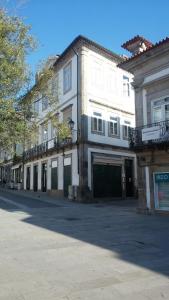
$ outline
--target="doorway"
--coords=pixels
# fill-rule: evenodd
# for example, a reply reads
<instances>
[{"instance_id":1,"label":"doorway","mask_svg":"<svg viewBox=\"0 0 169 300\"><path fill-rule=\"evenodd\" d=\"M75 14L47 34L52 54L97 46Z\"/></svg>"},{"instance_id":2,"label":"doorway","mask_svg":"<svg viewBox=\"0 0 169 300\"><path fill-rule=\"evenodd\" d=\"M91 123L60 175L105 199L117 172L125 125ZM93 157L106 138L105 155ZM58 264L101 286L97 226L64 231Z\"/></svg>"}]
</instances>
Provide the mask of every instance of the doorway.
<instances>
[{"instance_id":1,"label":"doorway","mask_svg":"<svg viewBox=\"0 0 169 300\"><path fill-rule=\"evenodd\" d=\"M36 192L38 189L38 165L34 165L33 170L33 190Z\"/></svg>"},{"instance_id":2,"label":"doorway","mask_svg":"<svg viewBox=\"0 0 169 300\"><path fill-rule=\"evenodd\" d=\"M73 184L72 183L72 172L71 161L71 157L68 157L64 158L64 196L67 197L68 195L68 193L69 185Z\"/></svg>"},{"instance_id":3,"label":"doorway","mask_svg":"<svg viewBox=\"0 0 169 300\"><path fill-rule=\"evenodd\" d=\"M46 192L47 190L47 163L42 163L42 171L41 184L41 188L42 192Z\"/></svg>"},{"instance_id":4,"label":"doorway","mask_svg":"<svg viewBox=\"0 0 169 300\"><path fill-rule=\"evenodd\" d=\"M93 185L94 197L100 198L113 197L121 198L122 197L121 170L122 170L121 166L112 165L108 164L107 165L101 164L94 164L93 167Z\"/></svg>"},{"instance_id":5,"label":"doorway","mask_svg":"<svg viewBox=\"0 0 169 300\"><path fill-rule=\"evenodd\" d=\"M125 169L126 185L126 197L133 197L134 195L134 189L133 174L133 160L131 159L126 159L125 162Z\"/></svg>"},{"instance_id":6,"label":"doorway","mask_svg":"<svg viewBox=\"0 0 169 300\"><path fill-rule=\"evenodd\" d=\"M26 178L26 190L30 190L30 167L27 167Z\"/></svg>"}]
</instances>

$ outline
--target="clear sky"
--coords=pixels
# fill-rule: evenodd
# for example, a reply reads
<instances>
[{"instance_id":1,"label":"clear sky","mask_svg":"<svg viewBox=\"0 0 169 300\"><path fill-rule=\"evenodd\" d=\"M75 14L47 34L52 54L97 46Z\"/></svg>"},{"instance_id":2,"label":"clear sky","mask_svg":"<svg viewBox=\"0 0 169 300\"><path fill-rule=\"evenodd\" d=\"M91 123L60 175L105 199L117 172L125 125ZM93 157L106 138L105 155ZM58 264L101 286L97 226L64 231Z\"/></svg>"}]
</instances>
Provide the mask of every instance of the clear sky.
<instances>
[{"instance_id":1,"label":"clear sky","mask_svg":"<svg viewBox=\"0 0 169 300\"><path fill-rule=\"evenodd\" d=\"M32 34L35 35L39 42L39 47L29 58L29 62L34 70L39 61L46 58L50 55L60 54L77 35L81 34L99 43L105 47L119 54L125 53L120 45L127 40L138 34L142 35L153 42L159 41L169 35L169 0L142 0L138 1L134 0L61 0L20 0L22 4L20 8L16 10L17 14L24 18L24 22L31 25L32 29ZM16 8L15 0L6 0L11 12Z\"/></svg>"}]
</instances>

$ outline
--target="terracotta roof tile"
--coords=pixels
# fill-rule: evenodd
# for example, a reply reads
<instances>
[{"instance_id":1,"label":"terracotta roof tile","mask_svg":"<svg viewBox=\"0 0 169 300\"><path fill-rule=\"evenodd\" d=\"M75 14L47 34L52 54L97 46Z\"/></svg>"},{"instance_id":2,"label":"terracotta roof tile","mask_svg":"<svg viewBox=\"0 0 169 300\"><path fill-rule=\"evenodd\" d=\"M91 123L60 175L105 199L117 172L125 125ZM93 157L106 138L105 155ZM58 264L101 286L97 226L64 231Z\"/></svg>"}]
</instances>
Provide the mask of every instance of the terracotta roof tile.
<instances>
[{"instance_id":1,"label":"terracotta roof tile","mask_svg":"<svg viewBox=\"0 0 169 300\"><path fill-rule=\"evenodd\" d=\"M125 59L125 61L120 63L119 66L120 66L139 57L142 55L143 55L148 52L163 45L164 44L169 43L169 37L166 37L166 38L158 42L142 52L136 54L130 57Z\"/></svg>"},{"instance_id":2,"label":"terracotta roof tile","mask_svg":"<svg viewBox=\"0 0 169 300\"><path fill-rule=\"evenodd\" d=\"M136 42L141 40L141 41L145 43L145 44L148 48L153 46L153 44L149 41L143 37L138 35L134 37L123 44L122 47L125 49L127 49L128 46Z\"/></svg>"}]
</instances>

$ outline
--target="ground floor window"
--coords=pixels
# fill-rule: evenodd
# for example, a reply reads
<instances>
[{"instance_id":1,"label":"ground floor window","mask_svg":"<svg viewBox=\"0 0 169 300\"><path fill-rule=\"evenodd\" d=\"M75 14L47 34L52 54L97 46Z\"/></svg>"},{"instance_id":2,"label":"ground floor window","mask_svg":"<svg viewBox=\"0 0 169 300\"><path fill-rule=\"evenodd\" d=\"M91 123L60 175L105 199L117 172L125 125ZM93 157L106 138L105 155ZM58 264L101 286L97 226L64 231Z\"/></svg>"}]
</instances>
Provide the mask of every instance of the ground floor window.
<instances>
[{"instance_id":1,"label":"ground floor window","mask_svg":"<svg viewBox=\"0 0 169 300\"><path fill-rule=\"evenodd\" d=\"M154 176L154 181L155 199L155 207L160 209L169 210L169 172L162 172L160 173L155 173Z\"/></svg>"}]
</instances>

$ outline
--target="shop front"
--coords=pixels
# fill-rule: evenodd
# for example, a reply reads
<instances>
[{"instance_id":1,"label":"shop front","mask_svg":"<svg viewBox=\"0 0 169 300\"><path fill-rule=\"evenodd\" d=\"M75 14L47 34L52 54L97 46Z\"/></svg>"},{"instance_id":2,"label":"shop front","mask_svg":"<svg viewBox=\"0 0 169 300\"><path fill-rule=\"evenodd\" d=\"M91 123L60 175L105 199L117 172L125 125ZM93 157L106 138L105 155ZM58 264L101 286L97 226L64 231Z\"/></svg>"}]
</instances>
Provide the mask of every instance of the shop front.
<instances>
[{"instance_id":1,"label":"shop front","mask_svg":"<svg viewBox=\"0 0 169 300\"><path fill-rule=\"evenodd\" d=\"M154 194L155 204L155 208L161 210L165 210L169 211L169 172L156 172L153 177L154 179Z\"/></svg>"}]
</instances>

